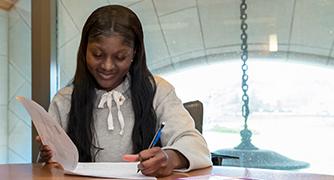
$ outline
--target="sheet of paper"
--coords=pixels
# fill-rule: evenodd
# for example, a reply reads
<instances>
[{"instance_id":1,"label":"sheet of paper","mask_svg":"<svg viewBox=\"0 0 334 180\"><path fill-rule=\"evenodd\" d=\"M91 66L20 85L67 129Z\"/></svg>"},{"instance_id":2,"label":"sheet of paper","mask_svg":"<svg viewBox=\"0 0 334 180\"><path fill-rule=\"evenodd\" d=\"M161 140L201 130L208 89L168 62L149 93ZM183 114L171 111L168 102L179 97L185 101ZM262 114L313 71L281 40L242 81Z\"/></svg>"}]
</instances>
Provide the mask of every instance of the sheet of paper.
<instances>
[{"instance_id":1,"label":"sheet of paper","mask_svg":"<svg viewBox=\"0 0 334 180\"><path fill-rule=\"evenodd\" d=\"M75 170L71 171L65 171L66 174L79 175L95 177L111 178L124 179L145 179L149 180L152 179L157 179L154 177L149 177L137 172L137 164L139 163L133 162L124 162L114 163L104 162L102 163L78 163L77 167Z\"/></svg>"},{"instance_id":2,"label":"sheet of paper","mask_svg":"<svg viewBox=\"0 0 334 180\"><path fill-rule=\"evenodd\" d=\"M23 105L30 115L43 144L48 145L53 151L53 155L52 160L57 162L61 164L65 168L63 169L73 170L76 168L78 161L78 152L76 147L69 137L59 124L59 123L52 119L45 109L35 102L20 96L15 98Z\"/></svg>"}]
</instances>

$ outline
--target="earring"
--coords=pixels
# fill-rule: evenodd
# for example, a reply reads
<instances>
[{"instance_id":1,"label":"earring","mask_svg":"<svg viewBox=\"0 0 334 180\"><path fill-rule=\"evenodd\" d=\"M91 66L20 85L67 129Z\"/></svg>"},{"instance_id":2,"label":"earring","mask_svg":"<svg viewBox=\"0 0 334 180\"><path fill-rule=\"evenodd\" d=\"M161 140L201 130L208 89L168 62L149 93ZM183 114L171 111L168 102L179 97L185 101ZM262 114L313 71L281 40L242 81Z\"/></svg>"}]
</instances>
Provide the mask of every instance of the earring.
<instances>
[{"instance_id":1,"label":"earring","mask_svg":"<svg viewBox=\"0 0 334 180\"><path fill-rule=\"evenodd\" d=\"M133 59L131 59L131 62L133 62Z\"/></svg>"}]
</instances>

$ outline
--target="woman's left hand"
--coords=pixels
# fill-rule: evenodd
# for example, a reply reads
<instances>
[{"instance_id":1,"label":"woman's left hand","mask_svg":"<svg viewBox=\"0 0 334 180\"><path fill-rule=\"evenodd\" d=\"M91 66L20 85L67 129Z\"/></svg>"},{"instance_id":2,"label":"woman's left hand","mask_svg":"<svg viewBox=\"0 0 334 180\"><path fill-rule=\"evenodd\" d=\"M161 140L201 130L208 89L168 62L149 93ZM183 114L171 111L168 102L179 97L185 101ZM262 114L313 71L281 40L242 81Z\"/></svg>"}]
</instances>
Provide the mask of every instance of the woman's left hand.
<instances>
[{"instance_id":1,"label":"woman's left hand","mask_svg":"<svg viewBox=\"0 0 334 180\"><path fill-rule=\"evenodd\" d=\"M144 150L139 153L139 154L135 156L132 155L128 156L129 155L124 156L124 160L131 160L130 159L141 162L138 164L138 168L141 170L142 174L149 176L162 177L166 176L171 175L174 169L181 168L185 168L188 166L188 162L185 157L178 152L173 150L167 149L168 150L163 150L159 147L152 147L154 148Z\"/></svg>"}]
</instances>

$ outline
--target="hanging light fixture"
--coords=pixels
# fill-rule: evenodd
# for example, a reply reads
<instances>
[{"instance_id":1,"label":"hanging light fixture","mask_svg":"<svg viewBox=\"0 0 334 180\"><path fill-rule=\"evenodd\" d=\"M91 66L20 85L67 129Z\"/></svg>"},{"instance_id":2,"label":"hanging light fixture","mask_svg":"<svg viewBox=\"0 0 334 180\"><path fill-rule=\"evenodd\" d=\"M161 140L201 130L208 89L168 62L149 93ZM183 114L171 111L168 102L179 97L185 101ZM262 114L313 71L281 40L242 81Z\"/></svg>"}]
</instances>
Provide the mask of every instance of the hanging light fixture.
<instances>
[{"instance_id":1,"label":"hanging light fixture","mask_svg":"<svg viewBox=\"0 0 334 180\"><path fill-rule=\"evenodd\" d=\"M246 0L241 0L240 8L241 30L241 35L240 37L242 42L241 45L241 59L243 63L241 68L242 70L242 89L243 93L242 98L243 105L242 106L242 115L244 119L244 129L240 131L241 139L241 143L237 146L233 148L229 149L223 149L215 151L214 154L223 157L228 157L222 161L222 165L230 166L247 167L259 168L272 169L282 169L286 170L291 169L297 169L304 168L309 166L309 164L305 162L293 160L273 151L269 150L263 150L258 148L251 143L251 139L252 133L248 128L247 124L249 115L249 97L247 93L248 89L248 83L247 85L248 77L247 73L248 67L247 63L248 57L248 47L247 38L248 40L247 30L248 26L246 22L247 18L247 12L246 14L247 7ZM229 157L239 157L237 158L227 158Z\"/></svg>"}]
</instances>

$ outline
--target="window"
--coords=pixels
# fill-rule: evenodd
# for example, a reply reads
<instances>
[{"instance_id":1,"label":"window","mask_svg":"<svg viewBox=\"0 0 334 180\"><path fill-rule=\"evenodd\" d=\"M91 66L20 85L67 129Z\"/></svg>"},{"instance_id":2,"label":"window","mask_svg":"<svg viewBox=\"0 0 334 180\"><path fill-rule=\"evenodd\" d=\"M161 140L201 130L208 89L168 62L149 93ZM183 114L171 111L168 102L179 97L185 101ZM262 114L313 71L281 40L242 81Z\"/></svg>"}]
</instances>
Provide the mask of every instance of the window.
<instances>
[{"instance_id":1,"label":"window","mask_svg":"<svg viewBox=\"0 0 334 180\"><path fill-rule=\"evenodd\" d=\"M266 59L264 60L249 60L249 77L250 115L248 121L248 128L253 132L252 143L260 149L272 150L283 155L296 160L301 160L310 163L310 168L304 170L310 172L333 173L334 147L329 144L334 136L334 97L332 93L334 86L334 69L319 66L284 62ZM186 69L178 72L166 73L162 75L176 87L177 95L185 102L197 98L204 103L204 117L203 134L207 141L211 151L235 147L242 141L239 133L243 128L243 118L241 114L242 101L241 78L241 60L236 60Z\"/></svg>"}]
</instances>

